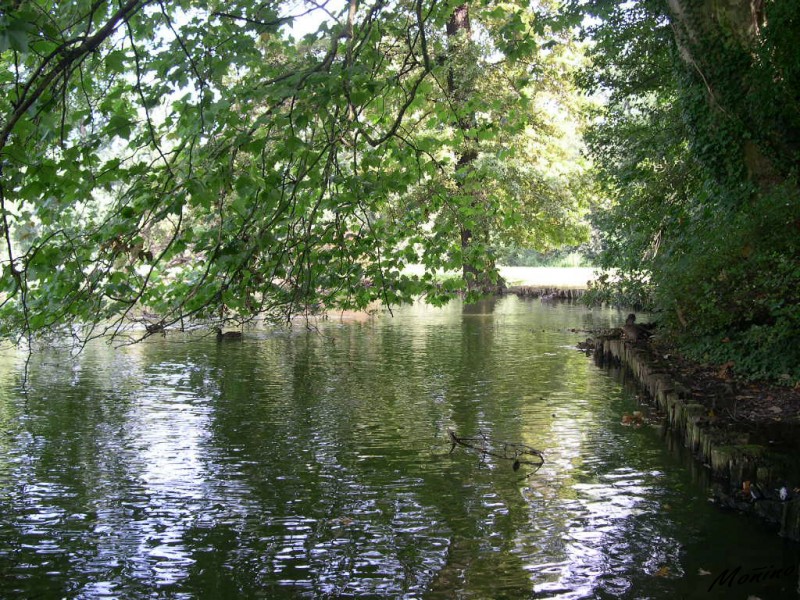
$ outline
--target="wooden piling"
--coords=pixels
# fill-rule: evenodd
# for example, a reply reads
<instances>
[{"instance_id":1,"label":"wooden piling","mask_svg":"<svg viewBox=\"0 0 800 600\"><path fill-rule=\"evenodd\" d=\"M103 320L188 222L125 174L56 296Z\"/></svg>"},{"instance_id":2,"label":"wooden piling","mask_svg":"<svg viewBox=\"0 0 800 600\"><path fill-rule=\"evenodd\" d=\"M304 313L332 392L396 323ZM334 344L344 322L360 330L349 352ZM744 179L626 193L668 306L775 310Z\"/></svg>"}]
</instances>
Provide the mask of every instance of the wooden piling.
<instances>
[{"instance_id":1,"label":"wooden piling","mask_svg":"<svg viewBox=\"0 0 800 600\"><path fill-rule=\"evenodd\" d=\"M717 426L714 417L706 406L696 403L683 385L659 368L649 351L618 338L602 336L595 339L595 360L600 365L618 365L631 373L659 411L665 415L665 425L693 454L698 461L709 470L716 483L714 489L717 501L722 505L758 515L763 519L779 526L781 536L800 541L800 498L786 481L793 475L788 467L796 458L777 455L765 446L751 443L749 432L743 429Z\"/></svg>"}]
</instances>

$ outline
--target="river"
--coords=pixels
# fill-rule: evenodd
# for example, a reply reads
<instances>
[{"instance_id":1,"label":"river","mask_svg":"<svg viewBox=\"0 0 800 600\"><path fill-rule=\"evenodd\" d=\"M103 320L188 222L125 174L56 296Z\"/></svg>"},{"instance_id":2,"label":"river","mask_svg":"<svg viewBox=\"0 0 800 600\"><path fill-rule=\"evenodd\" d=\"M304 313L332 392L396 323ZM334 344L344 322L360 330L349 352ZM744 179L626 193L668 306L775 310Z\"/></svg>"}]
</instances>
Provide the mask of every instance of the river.
<instances>
[{"instance_id":1,"label":"river","mask_svg":"<svg viewBox=\"0 0 800 600\"><path fill-rule=\"evenodd\" d=\"M27 391L20 391L20 356L7 351L0 362L0 598L566 598L798 598L799 549L762 525L709 503L707 473L673 440L665 439L658 424L625 425L622 417L640 409L635 391L574 348L587 335L572 330L619 325L623 313L506 297L469 306L457 302L440 309L419 304L361 320L328 319L312 326L247 331L243 340L218 343L213 336L171 334L119 349L97 341L74 360L56 349L33 355ZM451 444L447 433L526 444L543 452L546 462L540 469Z\"/></svg>"}]
</instances>

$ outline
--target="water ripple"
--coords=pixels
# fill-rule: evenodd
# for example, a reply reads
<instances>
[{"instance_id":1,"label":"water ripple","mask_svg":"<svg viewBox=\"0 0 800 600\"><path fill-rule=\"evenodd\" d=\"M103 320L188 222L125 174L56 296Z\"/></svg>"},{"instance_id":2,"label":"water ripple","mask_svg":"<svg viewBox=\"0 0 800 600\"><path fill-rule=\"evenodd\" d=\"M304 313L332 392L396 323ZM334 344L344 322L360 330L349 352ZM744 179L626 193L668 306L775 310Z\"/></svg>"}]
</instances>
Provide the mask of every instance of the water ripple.
<instances>
[{"instance_id":1,"label":"water ripple","mask_svg":"<svg viewBox=\"0 0 800 600\"><path fill-rule=\"evenodd\" d=\"M652 431L621 427L620 415L636 406L634 397L571 348L578 337L569 329L611 324L622 317L613 311L590 312L575 306L547 306L509 298L472 309L455 304L440 310L418 305L368 323L320 323L317 332L252 333L241 344L219 345L214 339L171 336L113 352L98 343L71 364L56 352L36 356L31 367L31 393L26 397L0 384L0 596L94 598L298 597L493 598L671 598L700 586L696 572L725 566L711 564L710 539L721 561L783 563L800 555L755 530L746 530L749 545L738 543L741 522L708 507L683 466L664 453L662 441ZM547 461L538 472L512 468L511 461L450 447L447 431L520 442L544 451Z\"/></svg>"}]
</instances>

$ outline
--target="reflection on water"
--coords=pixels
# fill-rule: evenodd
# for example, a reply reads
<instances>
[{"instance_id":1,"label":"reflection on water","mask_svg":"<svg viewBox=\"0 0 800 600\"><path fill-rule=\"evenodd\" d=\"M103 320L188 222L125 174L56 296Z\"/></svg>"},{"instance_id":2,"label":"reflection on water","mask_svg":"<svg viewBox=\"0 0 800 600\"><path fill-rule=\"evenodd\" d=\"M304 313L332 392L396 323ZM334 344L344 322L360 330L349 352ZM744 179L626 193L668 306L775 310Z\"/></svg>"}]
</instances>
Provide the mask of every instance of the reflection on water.
<instances>
[{"instance_id":1,"label":"reflection on water","mask_svg":"<svg viewBox=\"0 0 800 600\"><path fill-rule=\"evenodd\" d=\"M240 342L173 336L114 351L98 343L73 362L53 351L35 356L28 395L16 389L17 366L7 354L0 366L0 597L253 597L554 598L797 597L797 574L749 584L712 585L724 569L797 566L799 550L744 518L711 508L690 464L671 452L655 429L622 427L619 417L635 407L633 395L573 348L586 335L569 330L618 324L621 314L507 298L471 306L411 307L364 322L323 321L316 330L254 331ZM520 442L545 451L547 462L535 475L524 465L516 472L508 461L450 446L446 431Z\"/></svg>"}]
</instances>

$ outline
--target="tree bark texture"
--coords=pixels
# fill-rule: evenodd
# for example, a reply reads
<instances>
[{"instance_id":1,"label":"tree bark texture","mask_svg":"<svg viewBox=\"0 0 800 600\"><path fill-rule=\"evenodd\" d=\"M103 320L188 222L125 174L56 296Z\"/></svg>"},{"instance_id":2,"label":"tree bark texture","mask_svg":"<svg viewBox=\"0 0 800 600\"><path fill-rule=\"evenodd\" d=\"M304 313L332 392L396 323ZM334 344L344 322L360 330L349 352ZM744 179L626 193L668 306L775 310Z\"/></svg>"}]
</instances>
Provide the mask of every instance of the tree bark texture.
<instances>
[{"instance_id":1,"label":"tree bark texture","mask_svg":"<svg viewBox=\"0 0 800 600\"><path fill-rule=\"evenodd\" d=\"M750 181L763 191L783 182L790 170L798 167L795 159L786 160L787 156L796 157L800 148L800 132L796 121L800 113L790 105L796 98L779 73L771 73L770 56L763 52L764 34L768 26L765 0L667 0L672 27L680 54L689 69L702 81L711 110L716 111L721 119L748 129L748 135L741 145L741 160ZM774 96L763 87L774 87ZM771 97L771 102L759 101L764 97ZM785 120L771 115L788 116ZM777 0L777 2L792 2L796 0Z\"/></svg>"}]
</instances>

